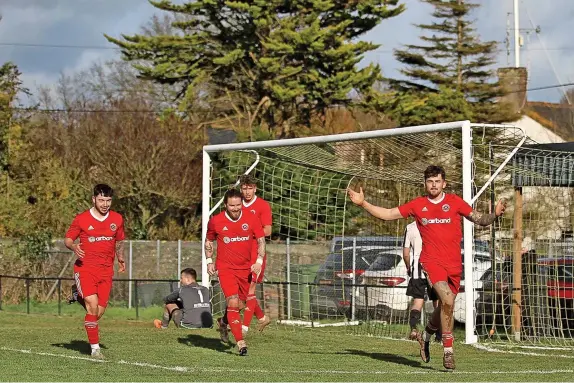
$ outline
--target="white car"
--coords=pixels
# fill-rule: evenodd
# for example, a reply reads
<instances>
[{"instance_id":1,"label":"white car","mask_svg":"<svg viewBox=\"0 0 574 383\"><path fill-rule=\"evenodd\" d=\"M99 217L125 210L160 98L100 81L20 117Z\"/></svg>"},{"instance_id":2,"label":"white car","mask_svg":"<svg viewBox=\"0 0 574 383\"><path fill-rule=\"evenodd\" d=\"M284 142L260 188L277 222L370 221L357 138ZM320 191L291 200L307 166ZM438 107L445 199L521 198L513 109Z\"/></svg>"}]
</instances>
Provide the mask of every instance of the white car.
<instances>
[{"instance_id":1,"label":"white car","mask_svg":"<svg viewBox=\"0 0 574 383\"><path fill-rule=\"evenodd\" d=\"M393 316L406 317L410 309L411 299L405 294L409 279L406 267L402 259L402 247L385 249L364 273L359 283L364 286L357 286L355 293L355 308L358 318L364 318L368 314L370 318L375 319L381 317L386 318ZM481 241L476 241L473 268L473 279L475 283L475 288L479 288L480 279L484 273L491 265L489 253L483 251L484 247ZM464 293L464 276L461 285L461 289L455 300L454 319L460 322L465 323L466 297ZM430 313L433 309L430 301L425 304L425 310ZM475 294L475 301L478 295Z\"/></svg>"}]
</instances>

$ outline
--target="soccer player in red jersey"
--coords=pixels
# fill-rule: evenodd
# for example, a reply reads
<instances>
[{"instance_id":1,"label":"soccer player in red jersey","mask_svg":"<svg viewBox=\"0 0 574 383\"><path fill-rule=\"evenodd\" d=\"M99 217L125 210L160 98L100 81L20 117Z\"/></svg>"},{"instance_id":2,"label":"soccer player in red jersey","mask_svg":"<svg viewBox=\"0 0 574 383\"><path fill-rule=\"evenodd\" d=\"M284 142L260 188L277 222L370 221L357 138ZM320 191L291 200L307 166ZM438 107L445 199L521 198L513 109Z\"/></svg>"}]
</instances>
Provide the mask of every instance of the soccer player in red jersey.
<instances>
[{"instance_id":1,"label":"soccer player in red jersey","mask_svg":"<svg viewBox=\"0 0 574 383\"><path fill-rule=\"evenodd\" d=\"M257 217L261 224L266 237L271 235L272 227L272 212L269 203L256 195L257 187L257 182L255 178L249 175L244 175L240 177L240 190L243 197L243 209L246 214L251 214ZM257 329L261 332L270 323L269 319L264 313L255 295L256 285L263 282L267 258L265 254L261 268L261 272L258 274L252 273L244 314L243 331L247 333L254 314L258 320ZM253 264L257 261L257 245L253 246L252 259Z\"/></svg>"},{"instance_id":2,"label":"soccer player in red jersey","mask_svg":"<svg viewBox=\"0 0 574 383\"><path fill-rule=\"evenodd\" d=\"M247 345L243 338L241 320L239 309L239 302L246 300L250 285L249 281L251 273L260 274L265 254L265 236L260 221L252 214L247 214L243 209L242 195L237 189L229 189L224 196L224 202L225 210L209 219L205 244L205 252L209 275L218 274L221 288L227 303L227 314L232 333L236 340L239 351L239 355L243 356L247 354ZM255 244L253 237L257 242L258 256L256 262L252 261L252 249ZM214 240L217 244L217 255L215 264L213 263L214 247Z\"/></svg>"},{"instance_id":3,"label":"soccer player in red jersey","mask_svg":"<svg viewBox=\"0 0 574 383\"><path fill-rule=\"evenodd\" d=\"M439 303L427 325L423 334L418 334L417 339L419 341L421 358L426 362L430 362L429 343L432 336L441 326L444 351L443 364L446 369L451 370L455 368L453 349L453 311L455 298L459 289L462 272L462 261L460 244L462 239L461 224L461 216L480 226L488 226L504 213L507 203L500 199L493 214L483 214L476 211L460 197L454 194L447 194L443 190L446 186L446 176L443 168L431 165L423 172L427 196L416 198L398 207L388 209L370 204L365 199L362 188L357 192L349 188L348 193L352 202L362 207L374 217L384 220L392 220L414 216L423 242L420 262L429 282L439 298Z\"/></svg>"},{"instance_id":4,"label":"soccer player in red jersey","mask_svg":"<svg viewBox=\"0 0 574 383\"><path fill-rule=\"evenodd\" d=\"M120 272L125 272L125 262L123 253L125 236L123 217L118 213L110 210L114 190L109 185L99 184L94 187L92 200L93 207L77 215L66 233L64 242L67 248L74 252L78 258L74 266L74 277L78 293L86 310L84 325L92 351L91 356L99 359L103 358L99 344L99 336L98 321L104 313L107 305L111 290L112 284L114 258L117 258ZM79 243L74 243L79 236Z\"/></svg>"}]
</instances>

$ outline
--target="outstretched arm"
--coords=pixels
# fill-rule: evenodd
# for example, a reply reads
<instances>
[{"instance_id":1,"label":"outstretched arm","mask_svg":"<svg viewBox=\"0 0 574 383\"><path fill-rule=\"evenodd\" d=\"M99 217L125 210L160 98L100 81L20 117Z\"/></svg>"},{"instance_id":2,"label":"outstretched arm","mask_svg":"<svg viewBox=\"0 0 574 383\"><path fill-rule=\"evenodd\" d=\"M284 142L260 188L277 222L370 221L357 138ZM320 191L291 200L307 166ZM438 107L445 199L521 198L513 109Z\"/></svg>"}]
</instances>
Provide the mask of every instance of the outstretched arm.
<instances>
[{"instance_id":1,"label":"outstretched arm","mask_svg":"<svg viewBox=\"0 0 574 383\"><path fill-rule=\"evenodd\" d=\"M395 220L403 217L397 207L389 209L371 204L365 200L362 188L360 188L358 193L351 189L348 190L349 197L353 203L364 208L366 211L375 217L384 220Z\"/></svg>"},{"instance_id":2,"label":"outstretched arm","mask_svg":"<svg viewBox=\"0 0 574 383\"><path fill-rule=\"evenodd\" d=\"M481 226L488 226L492 224L496 219L504 213L506 206L506 200L502 199L497 203L497 205L494 213L488 214L481 213L477 211L473 210L466 218L470 221Z\"/></svg>"}]
</instances>

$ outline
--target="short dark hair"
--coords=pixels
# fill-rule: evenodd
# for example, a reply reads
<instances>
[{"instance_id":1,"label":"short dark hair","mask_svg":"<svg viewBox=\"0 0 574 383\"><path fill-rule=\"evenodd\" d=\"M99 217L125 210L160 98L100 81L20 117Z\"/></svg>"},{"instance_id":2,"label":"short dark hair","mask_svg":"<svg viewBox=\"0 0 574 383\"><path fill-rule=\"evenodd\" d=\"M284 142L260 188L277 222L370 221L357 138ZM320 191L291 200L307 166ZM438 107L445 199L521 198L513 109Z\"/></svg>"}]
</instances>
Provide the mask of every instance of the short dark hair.
<instances>
[{"instance_id":1,"label":"short dark hair","mask_svg":"<svg viewBox=\"0 0 574 383\"><path fill-rule=\"evenodd\" d=\"M181 271L181 274L186 274L193 278L195 281L197 278L197 272L192 268L186 268Z\"/></svg>"},{"instance_id":2,"label":"short dark hair","mask_svg":"<svg viewBox=\"0 0 574 383\"><path fill-rule=\"evenodd\" d=\"M242 195L237 189L233 188L230 189L225 192L224 197L224 201L223 199L224 204L227 204L229 198L238 198L242 199Z\"/></svg>"},{"instance_id":3,"label":"short dark hair","mask_svg":"<svg viewBox=\"0 0 574 383\"><path fill-rule=\"evenodd\" d=\"M257 185L257 181L255 177L249 174L244 174L240 176L239 181L240 186L245 185Z\"/></svg>"},{"instance_id":4,"label":"short dark hair","mask_svg":"<svg viewBox=\"0 0 574 383\"><path fill-rule=\"evenodd\" d=\"M446 180L446 175L445 171L442 167L434 165L430 165L425 169L424 174L424 178L425 182L428 178L433 177L435 177L439 175L441 175L443 180Z\"/></svg>"},{"instance_id":5,"label":"short dark hair","mask_svg":"<svg viewBox=\"0 0 574 383\"><path fill-rule=\"evenodd\" d=\"M113 190L109 185L105 184L96 184L93 190L93 196L96 197L100 195L104 196L105 197L113 197Z\"/></svg>"}]
</instances>

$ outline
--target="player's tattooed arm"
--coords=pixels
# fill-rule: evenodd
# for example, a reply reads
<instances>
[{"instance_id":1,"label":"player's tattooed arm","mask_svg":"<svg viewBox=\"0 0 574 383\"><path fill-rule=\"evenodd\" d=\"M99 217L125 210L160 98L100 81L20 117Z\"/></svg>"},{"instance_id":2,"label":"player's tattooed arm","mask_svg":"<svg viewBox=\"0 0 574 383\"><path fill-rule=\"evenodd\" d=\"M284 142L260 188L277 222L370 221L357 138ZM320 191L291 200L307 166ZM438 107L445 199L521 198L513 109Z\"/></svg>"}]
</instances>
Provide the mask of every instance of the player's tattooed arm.
<instances>
[{"instance_id":1,"label":"player's tattooed arm","mask_svg":"<svg viewBox=\"0 0 574 383\"><path fill-rule=\"evenodd\" d=\"M214 252L213 241L212 241L206 238L204 247L205 251L205 254L206 258L212 258Z\"/></svg>"},{"instance_id":2,"label":"player's tattooed arm","mask_svg":"<svg viewBox=\"0 0 574 383\"><path fill-rule=\"evenodd\" d=\"M119 267L118 271L120 272L124 272L126 268L125 260L124 255L124 245L125 241L123 240L121 241L116 241L115 248L116 255L118 262Z\"/></svg>"},{"instance_id":3,"label":"player's tattooed arm","mask_svg":"<svg viewBox=\"0 0 574 383\"><path fill-rule=\"evenodd\" d=\"M262 237L257 239L258 249L258 258L263 259L265 255L266 250L265 249L265 237Z\"/></svg>"},{"instance_id":4,"label":"player's tattooed arm","mask_svg":"<svg viewBox=\"0 0 574 383\"><path fill-rule=\"evenodd\" d=\"M482 213L473 210L469 216L466 218L472 222L481 226L488 226L492 224L496 219L497 217L495 213L487 214Z\"/></svg>"},{"instance_id":5,"label":"player's tattooed arm","mask_svg":"<svg viewBox=\"0 0 574 383\"><path fill-rule=\"evenodd\" d=\"M507 202L505 198L503 198L498 201L494 213L488 214L484 214L473 210L470 215L466 217L470 221L482 226L487 226L492 224L498 217L503 215L507 206Z\"/></svg>"},{"instance_id":6,"label":"player's tattooed arm","mask_svg":"<svg viewBox=\"0 0 574 383\"><path fill-rule=\"evenodd\" d=\"M116 241L115 248L116 257L117 257L119 261L123 261L124 259L124 249L125 241L123 240L119 241Z\"/></svg>"}]
</instances>

